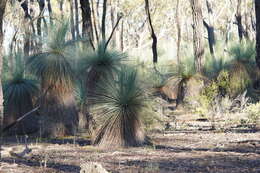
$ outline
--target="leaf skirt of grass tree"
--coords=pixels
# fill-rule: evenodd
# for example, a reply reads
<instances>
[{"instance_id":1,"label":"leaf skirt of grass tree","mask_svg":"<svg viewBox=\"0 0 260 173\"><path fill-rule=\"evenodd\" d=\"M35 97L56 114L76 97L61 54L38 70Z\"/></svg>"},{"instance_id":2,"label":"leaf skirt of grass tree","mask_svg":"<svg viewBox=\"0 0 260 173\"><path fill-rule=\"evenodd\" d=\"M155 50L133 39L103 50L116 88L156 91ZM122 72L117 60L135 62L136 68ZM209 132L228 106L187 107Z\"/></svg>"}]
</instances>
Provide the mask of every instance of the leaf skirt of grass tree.
<instances>
[{"instance_id":1,"label":"leaf skirt of grass tree","mask_svg":"<svg viewBox=\"0 0 260 173\"><path fill-rule=\"evenodd\" d=\"M80 75L77 75L82 77L83 86L85 86L83 94L85 93L85 96L82 98L85 98L85 105L82 110L83 113L87 119L87 120L86 126L90 133L94 127L94 123L92 119L92 115L89 112L89 105L92 105L91 100L88 99L90 95L96 91L96 88L98 84L102 78L107 78L113 76L119 69L122 65L123 61L127 58L126 54L112 50L106 50L105 47L105 42L100 42L96 50L94 52L86 51L85 49L80 51L79 53L79 57L81 58L78 64L79 74Z\"/></svg>"},{"instance_id":2,"label":"leaf skirt of grass tree","mask_svg":"<svg viewBox=\"0 0 260 173\"><path fill-rule=\"evenodd\" d=\"M102 147L109 148L121 147L140 146L146 143L147 138L145 136L144 131L140 117L141 113L146 107L147 98L144 91L140 86L137 79L137 74L135 70L128 68L122 68L116 77L105 79L102 83L98 85L96 92L91 95L91 100L94 105L93 111L99 127L96 132L95 137L93 143Z\"/></svg>"},{"instance_id":3,"label":"leaf skirt of grass tree","mask_svg":"<svg viewBox=\"0 0 260 173\"><path fill-rule=\"evenodd\" d=\"M32 110L33 108L33 99L36 95L38 91L37 84L36 86L36 81L24 78L22 74L15 74L15 76L11 79L5 82L4 87L4 107L5 105L4 114L4 123L7 127L9 125L19 118L24 114ZM39 130L38 118L34 113L24 119L15 126L11 128L8 132L8 134L15 135L27 134L37 132L38 128Z\"/></svg>"},{"instance_id":4,"label":"leaf skirt of grass tree","mask_svg":"<svg viewBox=\"0 0 260 173\"><path fill-rule=\"evenodd\" d=\"M76 103L74 93L74 80L73 71L70 63L69 58L74 57L71 53L73 48L69 43L72 43L65 40L68 28L67 23L54 29L43 52L38 53L29 57L27 64L31 72L40 79L41 83L41 91L44 96L40 101L40 105L41 125L41 131L43 136L54 137L62 137L68 135L74 135L78 125L78 114L76 108Z\"/></svg>"}]
</instances>

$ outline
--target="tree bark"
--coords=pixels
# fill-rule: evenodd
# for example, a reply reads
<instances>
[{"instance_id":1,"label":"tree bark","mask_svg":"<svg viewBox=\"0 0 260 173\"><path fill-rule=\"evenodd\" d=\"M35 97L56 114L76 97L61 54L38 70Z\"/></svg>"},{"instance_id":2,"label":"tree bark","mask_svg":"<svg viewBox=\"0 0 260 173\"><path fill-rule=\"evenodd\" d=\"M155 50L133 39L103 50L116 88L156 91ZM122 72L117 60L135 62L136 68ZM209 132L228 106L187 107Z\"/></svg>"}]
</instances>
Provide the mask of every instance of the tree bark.
<instances>
[{"instance_id":1,"label":"tree bark","mask_svg":"<svg viewBox=\"0 0 260 173\"><path fill-rule=\"evenodd\" d=\"M120 48L123 53L124 49L124 23L122 20L121 24L121 28L120 37Z\"/></svg>"},{"instance_id":2,"label":"tree bark","mask_svg":"<svg viewBox=\"0 0 260 173\"><path fill-rule=\"evenodd\" d=\"M52 8L50 0L47 0L48 4L48 9L50 20L50 24L52 25L53 24L52 17Z\"/></svg>"},{"instance_id":3,"label":"tree bark","mask_svg":"<svg viewBox=\"0 0 260 173\"><path fill-rule=\"evenodd\" d=\"M208 42L210 50L211 55L214 57L214 53L215 37L214 31L213 20L213 16L212 3L208 0L206 2L207 9L208 11L208 23L204 20L203 19L203 23L206 29L207 29L208 37Z\"/></svg>"},{"instance_id":4,"label":"tree bark","mask_svg":"<svg viewBox=\"0 0 260 173\"><path fill-rule=\"evenodd\" d=\"M176 10L176 14L175 19L176 17L177 32L177 63L180 64L180 52L181 36L181 31L182 33L181 29L181 25L179 15L179 0L177 0Z\"/></svg>"},{"instance_id":5,"label":"tree bark","mask_svg":"<svg viewBox=\"0 0 260 173\"><path fill-rule=\"evenodd\" d=\"M197 72L201 72L202 71L202 67L204 63L204 51L203 32L203 24L202 9L202 5L201 0L190 0L191 4L193 19L193 42L195 61L195 67Z\"/></svg>"},{"instance_id":6,"label":"tree bark","mask_svg":"<svg viewBox=\"0 0 260 173\"><path fill-rule=\"evenodd\" d=\"M79 15L78 4L78 0L74 0L75 8L75 25L76 35L78 39L80 37L79 30Z\"/></svg>"},{"instance_id":7,"label":"tree bark","mask_svg":"<svg viewBox=\"0 0 260 173\"><path fill-rule=\"evenodd\" d=\"M260 2L259 0L255 0L255 6L256 22L256 63L259 69L260 69Z\"/></svg>"},{"instance_id":8,"label":"tree bark","mask_svg":"<svg viewBox=\"0 0 260 173\"><path fill-rule=\"evenodd\" d=\"M96 40L97 44L99 41L99 37L98 31L97 27L98 29L97 24L99 27L99 23L98 20L96 24L96 18L94 4L93 0L91 0L92 15L93 22L92 29L95 31L91 32L94 34L95 32ZM97 9L96 10L98 14L98 4L96 5ZM94 35L93 38L94 40Z\"/></svg>"},{"instance_id":9,"label":"tree bark","mask_svg":"<svg viewBox=\"0 0 260 173\"><path fill-rule=\"evenodd\" d=\"M237 0L237 8L236 15L236 19L238 30L239 40L242 41L243 37L243 28L242 21L241 6L242 0Z\"/></svg>"},{"instance_id":10,"label":"tree bark","mask_svg":"<svg viewBox=\"0 0 260 173\"><path fill-rule=\"evenodd\" d=\"M208 42L211 55L214 55L214 50L215 40L214 27L209 25L206 21L203 20L203 23L206 29L207 29L208 37Z\"/></svg>"},{"instance_id":11,"label":"tree bark","mask_svg":"<svg viewBox=\"0 0 260 173\"><path fill-rule=\"evenodd\" d=\"M3 126L4 110L3 103L4 101L2 87L2 73L3 57L3 39L4 35L3 30L3 21L7 0L0 0L0 77L1 75L0 84L0 130L2 131ZM2 132L0 132L1 136L0 137L0 160L2 159L1 154L2 135Z\"/></svg>"},{"instance_id":12,"label":"tree bark","mask_svg":"<svg viewBox=\"0 0 260 173\"><path fill-rule=\"evenodd\" d=\"M93 30L92 25L91 10L89 0L80 0L81 7L82 13L82 22L83 20L82 29L82 34L84 37L88 36L90 40L94 41L93 40Z\"/></svg>"},{"instance_id":13,"label":"tree bark","mask_svg":"<svg viewBox=\"0 0 260 173\"><path fill-rule=\"evenodd\" d=\"M104 0L103 4L103 8L102 21L101 31L102 35L102 41L105 41L106 39L106 28L105 23L106 25L106 19L107 5L107 0Z\"/></svg>"},{"instance_id":14,"label":"tree bark","mask_svg":"<svg viewBox=\"0 0 260 173\"><path fill-rule=\"evenodd\" d=\"M149 0L145 0L145 8L149 23L150 31L151 29L151 36L153 41L152 45L153 59L153 63L157 63L158 61L157 46L157 38L155 33L154 30L152 23L150 12L149 5Z\"/></svg>"},{"instance_id":15,"label":"tree bark","mask_svg":"<svg viewBox=\"0 0 260 173\"><path fill-rule=\"evenodd\" d=\"M74 9L73 0L70 0L70 19L71 31L72 39L75 40L75 30L74 15Z\"/></svg>"}]
</instances>

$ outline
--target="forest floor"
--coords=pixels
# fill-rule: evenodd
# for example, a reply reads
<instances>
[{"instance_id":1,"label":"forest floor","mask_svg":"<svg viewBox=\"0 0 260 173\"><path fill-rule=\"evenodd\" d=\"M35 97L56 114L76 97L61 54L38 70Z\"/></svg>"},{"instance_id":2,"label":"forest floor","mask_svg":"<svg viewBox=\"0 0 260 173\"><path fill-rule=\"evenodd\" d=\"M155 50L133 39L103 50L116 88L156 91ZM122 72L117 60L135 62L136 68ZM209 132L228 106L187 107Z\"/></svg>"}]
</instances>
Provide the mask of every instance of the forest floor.
<instances>
[{"instance_id":1,"label":"forest floor","mask_svg":"<svg viewBox=\"0 0 260 173\"><path fill-rule=\"evenodd\" d=\"M172 173L197 172L236 173L240 172L247 173L260 173L260 131L256 131L248 129L233 129L222 131L216 130L214 131L201 128L203 123L207 125L207 122L196 122L188 121L188 124L196 124L197 129L191 128L175 130L169 130L161 132L154 132L148 133L155 145L135 148L117 149L111 150L98 148L90 145L90 141L78 138L75 139L51 140L47 142L37 142L32 140L28 146L33 151L24 157L17 157L11 153L22 151L25 147L24 143L18 143L9 139L7 143L3 146L2 154L3 158L0 167L0 173L78 173L80 170L80 165L86 162L99 162L107 171L115 173Z\"/></svg>"}]
</instances>

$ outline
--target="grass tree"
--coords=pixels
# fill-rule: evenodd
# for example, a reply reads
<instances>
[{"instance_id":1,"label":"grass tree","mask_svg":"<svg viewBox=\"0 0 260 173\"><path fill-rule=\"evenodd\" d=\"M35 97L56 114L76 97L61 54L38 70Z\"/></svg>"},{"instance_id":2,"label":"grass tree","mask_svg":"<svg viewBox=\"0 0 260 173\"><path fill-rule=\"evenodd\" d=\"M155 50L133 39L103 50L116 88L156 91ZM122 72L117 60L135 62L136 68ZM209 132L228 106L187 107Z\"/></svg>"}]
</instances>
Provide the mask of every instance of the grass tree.
<instances>
[{"instance_id":1,"label":"grass tree","mask_svg":"<svg viewBox=\"0 0 260 173\"><path fill-rule=\"evenodd\" d=\"M174 68L172 72L172 77L169 78L165 83L165 84L162 89L167 96L172 99L176 100L177 106L182 105L183 101L187 98L190 98L195 96L199 94L204 85L204 81L208 80L201 73L197 73L194 63L194 58L192 57L186 57L188 58L183 58L179 65L174 67Z\"/></svg>"},{"instance_id":2,"label":"grass tree","mask_svg":"<svg viewBox=\"0 0 260 173\"><path fill-rule=\"evenodd\" d=\"M257 80L254 78L259 78L259 73L256 66L254 59L255 55L255 45L253 42L249 41L243 41L243 42L232 44L229 49L229 52L232 58L232 59L227 68L229 72L230 87L231 93L229 94L234 97L242 93L252 84L252 80Z\"/></svg>"},{"instance_id":3,"label":"grass tree","mask_svg":"<svg viewBox=\"0 0 260 173\"><path fill-rule=\"evenodd\" d=\"M74 57L73 53L73 46L71 46L72 41L66 41L66 34L68 30L68 24L64 24L52 30L46 46L46 47L43 51L29 57L28 61L28 65L31 72L40 79L41 83L41 91L44 96L40 102L41 108L40 113L43 117L42 121L43 135L55 137L73 134L77 128L78 122L78 116L75 104L74 91L74 86L73 79L74 81L73 71L70 62L70 58Z\"/></svg>"},{"instance_id":4,"label":"grass tree","mask_svg":"<svg viewBox=\"0 0 260 173\"><path fill-rule=\"evenodd\" d=\"M32 110L33 108L33 100L38 93L38 89L36 81L25 77L23 72L21 72L14 74L14 75L11 79L7 80L4 84L4 95L5 103L4 101L5 108L4 115L4 123L6 126L11 124L26 113ZM9 130L9 134L23 134L36 132L39 128L39 124L38 117L34 114L27 117L20 122L13 128Z\"/></svg>"},{"instance_id":5,"label":"grass tree","mask_svg":"<svg viewBox=\"0 0 260 173\"><path fill-rule=\"evenodd\" d=\"M83 111L87 118L87 128L92 128L93 118L89 113L89 106L87 105L91 104L89 99L88 98L90 95L96 91L97 84L99 83L101 78L107 78L113 76L113 75L121 66L126 57L126 55L112 50L106 50L105 44L104 42L99 44L97 50L91 53L85 51L81 51L80 55L81 59L79 62L80 72L81 74L85 74L84 77L83 81L85 86L84 90L87 94L83 97L86 98L84 105L84 110Z\"/></svg>"},{"instance_id":6,"label":"grass tree","mask_svg":"<svg viewBox=\"0 0 260 173\"><path fill-rule=\"evenodd\" d=\"M144 91L140 86L137 79L137 74L135 70L124 67L116 76L116 77L112 76L103 80L98 86L96 91L91 97L92 103L95 103L94 114L96 118L98 125L100 125L95 136L94 143L100 146L105 147L116 147L139 146L145 144L145 136L140 117L141 112L147 107L145 106L147 99Z\"/></svg>"}]
</instances>

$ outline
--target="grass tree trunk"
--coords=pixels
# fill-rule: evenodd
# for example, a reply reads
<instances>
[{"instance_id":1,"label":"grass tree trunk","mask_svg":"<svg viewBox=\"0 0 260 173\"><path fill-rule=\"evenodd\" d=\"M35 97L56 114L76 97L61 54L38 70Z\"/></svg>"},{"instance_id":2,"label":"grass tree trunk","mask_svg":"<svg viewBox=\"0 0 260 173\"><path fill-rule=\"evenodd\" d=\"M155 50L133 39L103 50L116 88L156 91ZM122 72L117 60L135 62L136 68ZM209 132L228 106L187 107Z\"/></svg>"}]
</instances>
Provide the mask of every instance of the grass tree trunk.
<instances>
[{"instance_id":1,"label":"grass tree trunk","mask_svg":"<svg viewBox=\"0 0 260 173\"><path fill-rule=\"evenodd\" d=\"M255 0L255 5L256 21L256 62L259 69L260 69L260 2L259 0Z\"/></svg>"},{"instance_id":2,"label":"grass tree trunk","mask_svg":"<svg viewBox=\"0 0 260 173\"><path fill-rule=\"evenodd\" d=\"M47 85L43 85L42 86L42 92L47 92L46 96L42 99L41 104L41 115L44 115L43 120L41 125L43 130L43 136L56 137L71 135L74 135L77 129L78 123L78 114L76 108L75 99L73 94L73 90L74 89L70 88L63 89L62 86L58 86L58 85L51 87ZM43 83L44 84L44 80Z\"/></svg>"},{"instance_id":3,"label":"grass tree trunk","mask_svg":"<svg viewBox=\"0 0 260 173\"><path fill-rule=\"evenodd\" d=\"M3 31L3 21L5 9L7 0L0 0L0 75L2 80L2 73L3 57L3 36L4 38ZM3 115L4 109L3 104L3 100L2 83L0 79L0 130L2 130L3 124ZM2 159L1 156L1 150L2 138L2 134L0 131L1 136L0 137L1 138L0 141L0 160Z\"/></svg>"},{"instance_id":4,"label":"grass tree trunk","mask_svg":"<svg viewBox=\"0 0 260 173\"><path fill-rule=\"evenodd\" d=\"M204 61L204 51L203 32L203 24L202 9L202 5L201 0L190 0L191 4L193 19L193 42L195 61L195 67L197 72L201 72Z\"/></svg>"}]
</instances>

